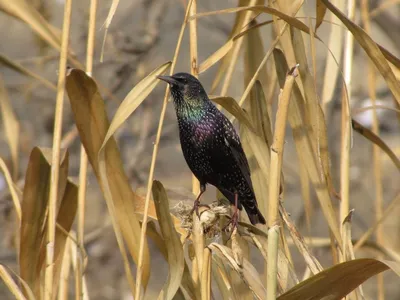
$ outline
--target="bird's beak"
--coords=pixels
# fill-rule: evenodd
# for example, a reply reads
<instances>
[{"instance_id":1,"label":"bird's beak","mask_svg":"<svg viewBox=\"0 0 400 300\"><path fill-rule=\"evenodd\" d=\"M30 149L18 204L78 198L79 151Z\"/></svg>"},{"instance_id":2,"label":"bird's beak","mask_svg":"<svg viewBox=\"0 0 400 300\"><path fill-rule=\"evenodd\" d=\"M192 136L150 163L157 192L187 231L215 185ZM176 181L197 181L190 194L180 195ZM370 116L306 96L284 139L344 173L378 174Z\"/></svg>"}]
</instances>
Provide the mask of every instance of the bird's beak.
<instances>
[{"instance_id":1,"label":"bird's beak","mask_svg":"<svg viewBox=\"0 0 400 300\"><path fill-rule=\"evenodd\" d=\"M174 77L170 76L157 76L157 78L166 82L170 84L177 84L179 83Z\"/></svg>"}]
</instances>

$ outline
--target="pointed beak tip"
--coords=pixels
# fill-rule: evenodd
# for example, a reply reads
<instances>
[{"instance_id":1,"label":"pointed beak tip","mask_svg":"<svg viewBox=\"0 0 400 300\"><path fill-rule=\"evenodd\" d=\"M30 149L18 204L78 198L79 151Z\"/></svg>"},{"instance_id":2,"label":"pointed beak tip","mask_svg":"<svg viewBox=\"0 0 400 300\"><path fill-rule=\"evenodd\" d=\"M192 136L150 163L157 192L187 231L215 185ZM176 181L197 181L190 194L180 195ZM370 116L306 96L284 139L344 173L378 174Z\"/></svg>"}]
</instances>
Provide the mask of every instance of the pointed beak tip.
<instances>
[{"instance_id":1,"label":"pointed beak tip","mask_svg":"<svg viewBox=\"0 0 400 300\"><path fill-rule=\"evenodd\" d=\"M169 84L175 83L177 81L171 76L158 75L157 78L157 79L167 82Z\"/></svg>"}]
</instances>

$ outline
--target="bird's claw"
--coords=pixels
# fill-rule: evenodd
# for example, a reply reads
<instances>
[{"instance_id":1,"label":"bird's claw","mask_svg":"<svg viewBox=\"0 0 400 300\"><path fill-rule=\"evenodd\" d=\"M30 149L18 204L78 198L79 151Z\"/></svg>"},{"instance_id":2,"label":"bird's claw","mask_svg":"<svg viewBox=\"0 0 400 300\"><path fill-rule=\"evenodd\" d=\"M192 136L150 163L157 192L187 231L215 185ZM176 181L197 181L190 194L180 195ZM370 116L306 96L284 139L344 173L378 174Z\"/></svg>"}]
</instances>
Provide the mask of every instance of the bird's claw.
<instances>
[{"instance_id":1,"label":"bird's claw","mask_svg":"<svg viewBox=\"0 0 400 300\"><path fill-rule=\"evenodd\" d=\"M190 211L190 215L192 215L194 211L195 212L196 212L197 217L200 219L199 207L204 206L210 209L210 207L208 205L200 204L200 200L195 200L192 210Z\"/></svg>"},{"instance_id":2,"label":"bird's claw","mask_svg":"<svg viewBox=\"0 0 400 300\"><path fill-rule=\"evenodd\" d=\"M232 226L229 236L228 241L231 238L232 234L234 231L238 226L238 222L239 216L238 212L234 212L232 216L228 223L223 227L223 231L227 231L228 228L231 224Z\"/></svg>"}]
</instances>

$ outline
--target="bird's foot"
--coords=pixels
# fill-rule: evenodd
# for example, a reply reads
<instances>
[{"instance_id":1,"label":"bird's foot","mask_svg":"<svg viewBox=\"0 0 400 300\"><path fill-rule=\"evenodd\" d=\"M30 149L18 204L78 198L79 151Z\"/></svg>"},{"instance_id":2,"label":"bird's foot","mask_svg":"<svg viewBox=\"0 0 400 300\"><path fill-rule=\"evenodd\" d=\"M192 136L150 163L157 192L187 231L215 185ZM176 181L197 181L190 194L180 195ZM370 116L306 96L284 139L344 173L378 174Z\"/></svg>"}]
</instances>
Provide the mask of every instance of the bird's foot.
<instances>
[{"instance_id":1,"label":"bird's foot","mask_svg":"<svg viewBox=\"0 0 400 300\"><path fill-rule=\"evenodd\" d=\"M206 208L210 209L210 206L204 204L200 204L200 200L196 199L194 202L194 204L192 210L190 212L190 216L191 214L192 216L193 212L196 212L197 217L200 219L199 207L203 206L204 207L208 207Z\"/></svg>"},{"instance_id":2,"label":"bird's foot","mask_svg":"<svg viewBox=\"0 0 400 300\"><path fill-rule=\"evenodd\" d=\"M231 225L230 235L229 236L228 241L231 238L232 234L237 227L238 225L239 215L238 211L235 211L231 217L231 218L227 224L223 227L223 231L227 231L228 227Z\"/></svg>"}]
</instances>

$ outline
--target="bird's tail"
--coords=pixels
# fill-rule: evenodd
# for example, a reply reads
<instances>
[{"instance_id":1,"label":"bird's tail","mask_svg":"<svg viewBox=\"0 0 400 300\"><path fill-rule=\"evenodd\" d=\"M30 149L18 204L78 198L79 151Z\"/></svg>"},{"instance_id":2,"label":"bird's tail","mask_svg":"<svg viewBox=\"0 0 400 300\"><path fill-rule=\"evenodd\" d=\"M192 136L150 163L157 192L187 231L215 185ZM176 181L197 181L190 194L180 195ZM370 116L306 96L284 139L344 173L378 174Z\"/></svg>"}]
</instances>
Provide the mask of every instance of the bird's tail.
<instances>
[{"instance_id":1,"label":"bird's tail","mask_svg":"<svg viewBox=\"0 0 400 300\"><path fill-rule=\"evenodd\" d=\"M258 223L262 224L266 224L266 221L264 217L257 207L251 209L248 207L244 205L243 205L249 218L250 222L254 225L258 224Z\"/></svg>"}]
</instances>

